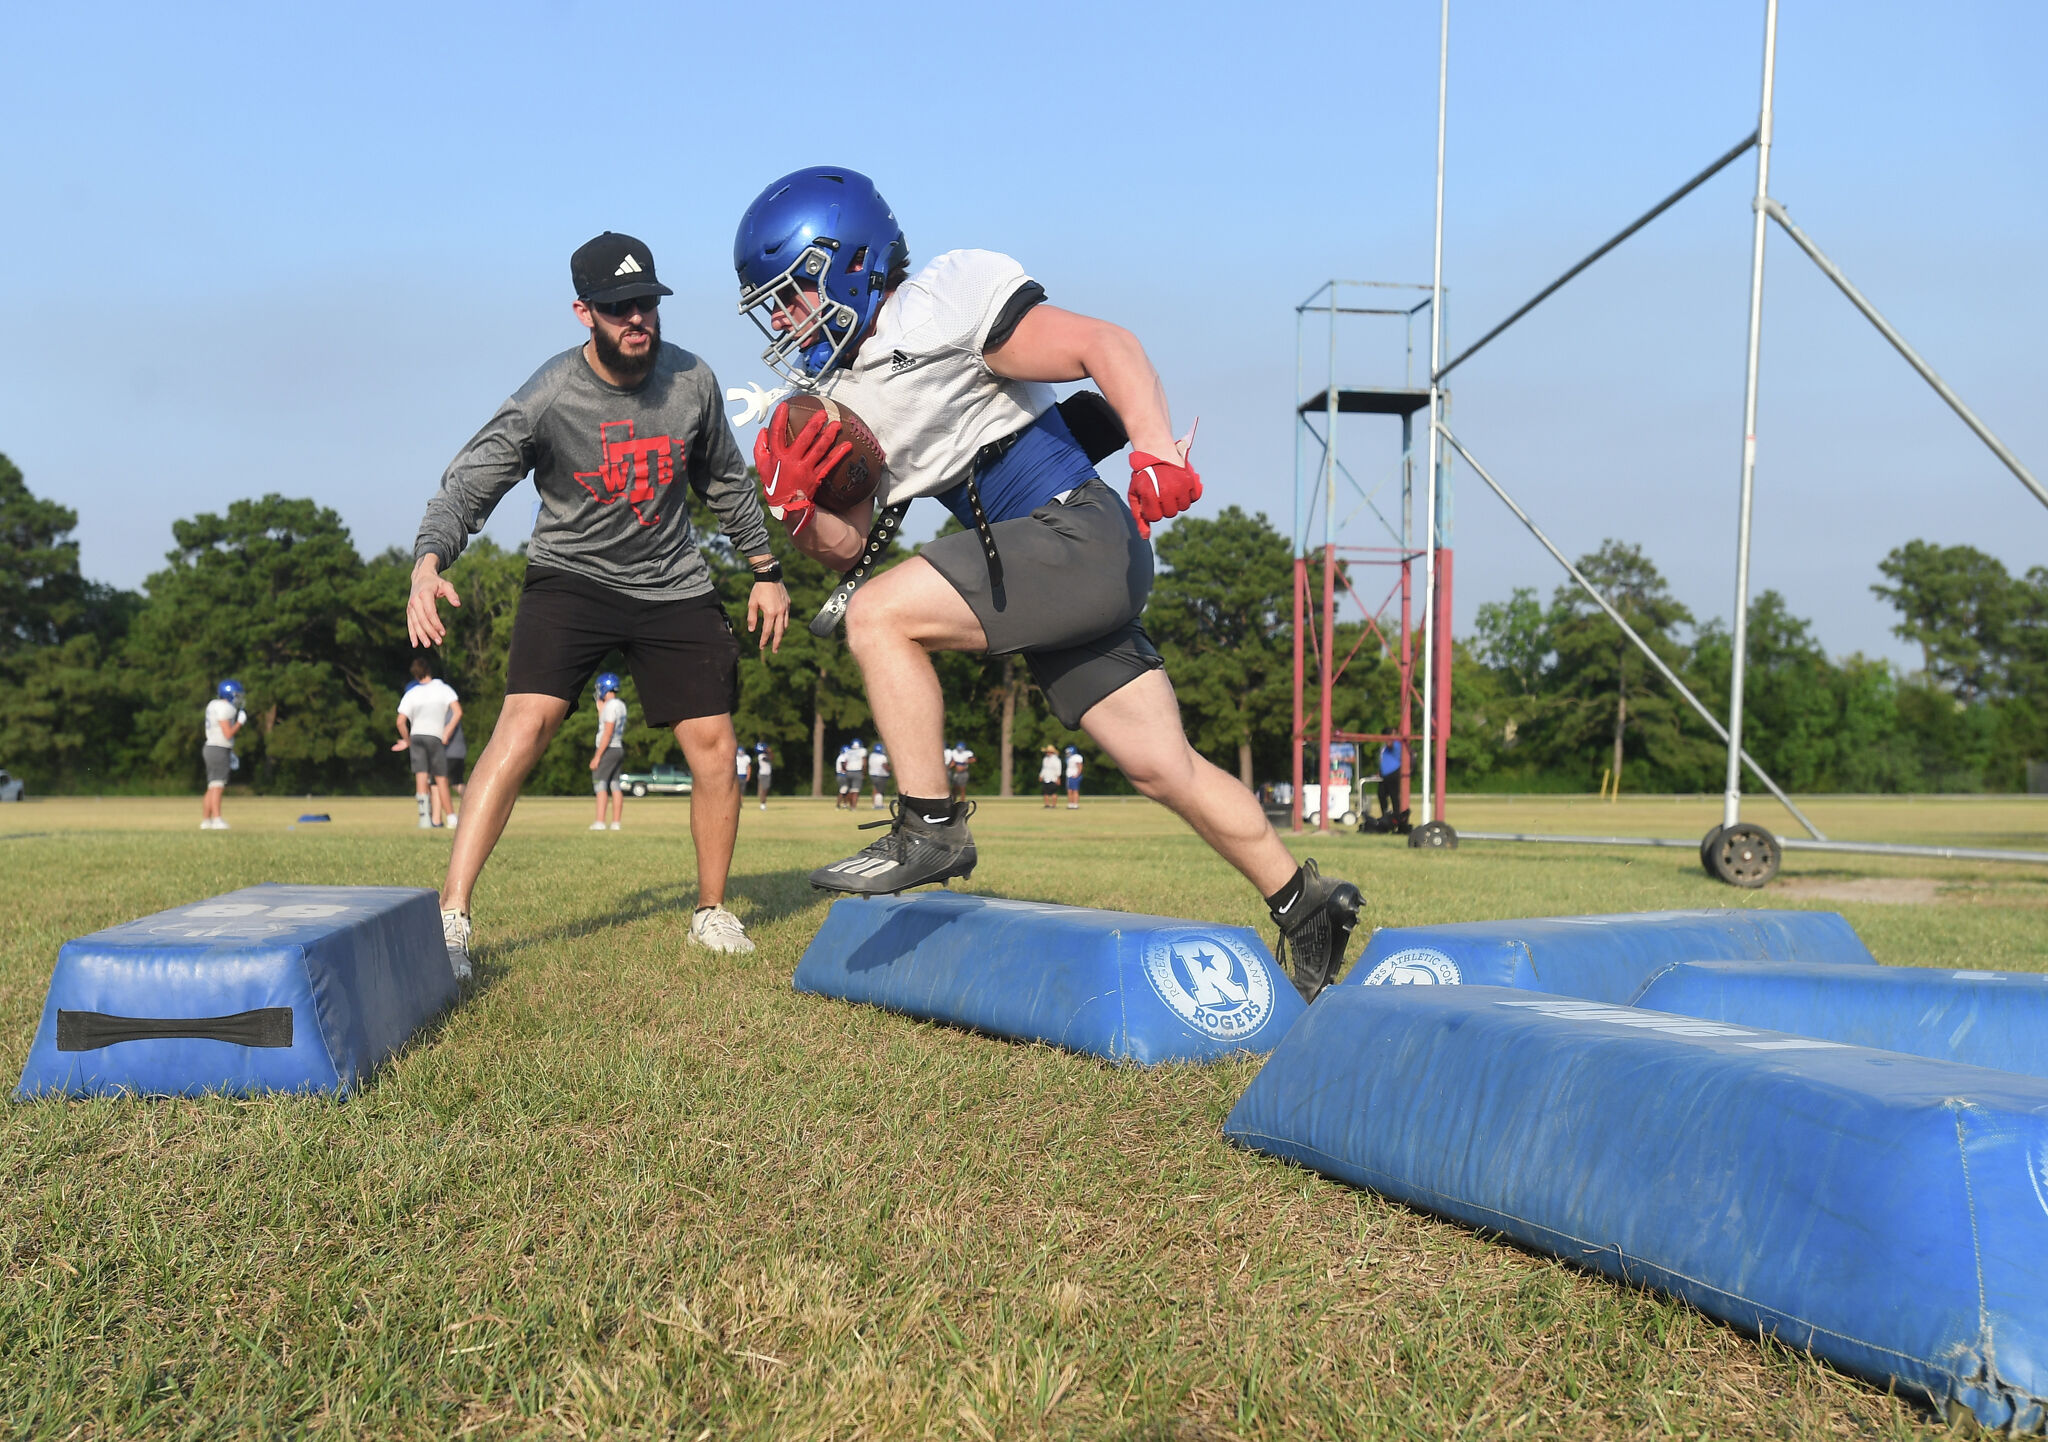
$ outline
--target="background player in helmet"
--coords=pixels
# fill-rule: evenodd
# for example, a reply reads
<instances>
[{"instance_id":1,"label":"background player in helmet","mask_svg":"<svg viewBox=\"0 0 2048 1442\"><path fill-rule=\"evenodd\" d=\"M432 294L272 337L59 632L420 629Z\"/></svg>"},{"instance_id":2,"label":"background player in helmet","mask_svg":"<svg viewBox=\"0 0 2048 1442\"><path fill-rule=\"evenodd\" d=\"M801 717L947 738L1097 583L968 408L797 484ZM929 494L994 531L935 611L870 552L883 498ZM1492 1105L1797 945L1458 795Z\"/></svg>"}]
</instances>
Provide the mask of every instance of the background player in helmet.
<instances>
[{"instance_id":1,"label":"background player in helmet","mask_svg":"<svg viewBox=\"0 0 2048 1442\"><path fill-rule=\"evenodd\" d=\"M1311 996L1335 975L1362 902L1356 888L1293 861L1250 792L1191 748L1159 657L1138 621L1153 582L1149 524L1181 513L1202 494L1185 439L1175 441L1162 384L1140 342L1123 327L1047 305L1045 290L1012 258L988 251L947 251L913 273L902 229L870 180L852 171L820 167L781 178L761 193L742 218L734 246L742 306L770 341L763 359L797 385L818 391L861 417L886 453L875 498L840 515L814 505L818 484L852 449L822 413L792 438L775 415L756 441L755 458L770 508L806 553L859 579L913 497L938 496L964 525L840 600L878 728L892 750L901 800L892 832L862 853L814 872L816 886L879 893L970 874L977 859L965 804L949 799L942 757L944 705L930 651L1022 653L1056 717L1088 733L1143 793L1169 806L1261 891L1281 932L1280 952L1299 988ZM1132 444L1127 500L1102 482L1055 400L1052 383L1092 379Z\"/></svg>"},{"instance_id":2,"label":"background player in helmet","mask_svg":"<svg viewBox=\"0 0 2048 1442\"><path fill-rule=\"evenodd\" d=\"M1084 761L1078 748L1070 745L1064 751L1064 769L1068 809L1079 809Z\"/></svg>"},{"instance_id":3,"label":"background player in helmet","mask_svg":"<svg viewBox=\"0 0 2048 1442\"><path fill-rule=\"evenodd\" d=\"M221 812L224 789L235 766L234 738L246 719L243 690L238 680L228 679L219 683L216 696L204 708L202 756L206 779L202 802L202 818L200 829L215 830L230 829Z\"/></svg>"},{"instance_id":4,"label":"background player in helmet","mask_svg":"<svg viewBox=\"0 0 2048 1442\"><path fill-rule=\"evenodd\" d=\"M762 648L779 647L789 604L755 493L721 406L717 381L701 358L661 339L659 300L672 292L658 281L651 251L637 239L607 231L571 256L574 314L588 335L543 365L451 462L419 528L407 617L415 646L437 645L445 634L438 603L461 604L444 575L505 494L531 472L540 500L507 661L505 704L471 779L475 786L442 889L442 919L450 962L459 977L470 973L471 889L506 825L523 782L609 653L624 653L647 725L673 729L695 779L690 813L699 903L690 920L690 941L724 953L753 951L740 921L722 906L736 837L740 795L731 771L740 648L689 519L686 488L702 495L755 577L745 612L749 632L759 625Z\"/></svg>"},{"instance_id":5,"label":"background player in helmet","mask_svg":"<svg viewBox=\"0 0 2048 1442\"><path fill-rule=\"evenodd\" d=\"M754 748L754 764L756 791L760 810L765 811L774 767L769 746L765 741L757 741Z\"/></svg>"},{"instance_id":6,"label":"background player in helmet","mask_svg":"<svg viewBox=\"0 0 2048 1442\"><path fill-rule=\"evenodd\" d=\"M883 809L892 779L892 764L883 740L879 739L866 757L867 772L872 789L872 809Z\"/></svg>"},{"instance_id":7,"label":"background player in helmet","mask_svg":"<svg viewBox=\"0 0 2048 1442\"><path fill-rule=\"evenodd\" d=\"M592 771L596 814L591 830L605 830L607 798L610 806L609 830L620 831L625 797L622 775L624 758L624 738L629 719L627 707L618 694L622 683L616 672L600 673L594 684L598 700L598 725L594 743L594 753L588 768Z\"/></svg>"},{"instance_id":8,"label":"background player in helmet","mask_svg":"<svg viewBox=\"0 0 2048 1442\"><path fill-rule=\"evenodd\" d=\"M946 754L946 763L950 797L955 803L964 801L971 774L971 767L976 755L964 740L955 742Z\"/></svg>"},{"instance_id":9,"label":"background player in helmet","mask_svg":"<svg viewBox=\"0 0 2048 1442\"><path fill-rule=\"evenodd\" d=\"M844 755L850 784L844 798L848 810L857 810L867 773L868 751L860 737L854 737Z\"/></svg>"}]
</instances>

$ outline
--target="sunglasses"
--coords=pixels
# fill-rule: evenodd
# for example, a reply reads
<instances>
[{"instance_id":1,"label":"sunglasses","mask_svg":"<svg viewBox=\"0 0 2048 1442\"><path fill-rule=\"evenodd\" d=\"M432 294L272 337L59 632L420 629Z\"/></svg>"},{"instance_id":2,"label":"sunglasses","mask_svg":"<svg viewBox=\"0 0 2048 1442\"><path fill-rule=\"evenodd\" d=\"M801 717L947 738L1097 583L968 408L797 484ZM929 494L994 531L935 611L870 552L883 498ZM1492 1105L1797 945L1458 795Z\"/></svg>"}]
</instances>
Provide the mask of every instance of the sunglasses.
<instances>
[{"instance_id":1,"label":"sunglasses","mask_svg":"<svg viewBox=\"0 0 2048 1442\"><path fill-rule=\"evenodd\" d=\"M651 316L657 311L660 299L659 295L608 302L586 302L592 310L615 319L624 319L637 312Z\"/></svg>"}]
</instances>

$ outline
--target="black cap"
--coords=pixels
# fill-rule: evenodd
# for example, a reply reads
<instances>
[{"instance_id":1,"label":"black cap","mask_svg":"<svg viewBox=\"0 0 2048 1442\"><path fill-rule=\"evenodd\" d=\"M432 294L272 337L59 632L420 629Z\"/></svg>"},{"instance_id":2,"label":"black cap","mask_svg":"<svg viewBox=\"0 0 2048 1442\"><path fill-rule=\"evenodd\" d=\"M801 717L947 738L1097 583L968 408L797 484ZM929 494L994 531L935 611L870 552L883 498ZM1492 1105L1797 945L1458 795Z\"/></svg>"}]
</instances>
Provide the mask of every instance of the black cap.
<instances>
[{"instance_id":1,"label":"black cap","mask_svg":"<svg viewBox=\"0 0 2048 1442\"><path fill-rule=\"evenodd\" d=\"M652 253L644 243L630 236L607 231L579 247L571 257L572 282L579 300L605 302L674 294L657 280Z\"/></svg>"}]
</instances>

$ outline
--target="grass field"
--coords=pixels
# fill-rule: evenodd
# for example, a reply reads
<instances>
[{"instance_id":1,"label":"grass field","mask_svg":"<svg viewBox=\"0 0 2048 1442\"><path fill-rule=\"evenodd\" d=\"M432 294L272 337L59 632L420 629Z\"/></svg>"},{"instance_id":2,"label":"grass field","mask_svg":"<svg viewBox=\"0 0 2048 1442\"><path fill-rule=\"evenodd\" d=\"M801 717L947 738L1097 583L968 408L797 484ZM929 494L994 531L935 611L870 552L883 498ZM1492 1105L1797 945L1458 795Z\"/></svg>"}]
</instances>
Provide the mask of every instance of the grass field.
<instances>
[{"instance_id":1,"label":"grass field","mask_svg":"<svg viewBox=\"0 0 2048 1442\"><path fill-rule=\"evenodd\" d=\"M629 804L624 833L589 834L587 801L527 801L478 892L479 986L354 1099L12 1105L0 1110L0 1417L19 1435L1120 1438L1913 1436L1943 1431L1913 1406L1689 1311L1222 1144L1218 1128L1255 1065L1139 1072L794 995L788 976L825 910L804 874L855 844L851 818L807 800L745 811L733 903L762 945L753 958L714 958L682 948L694 886L685 801ZM199 833L196 801L48 801L0 808L0 1071L18 1075L62 939L254 881L435 885L448 847L403 800L230 801L231 833ZM1885 962L2048 970L2048 868L1794 854L1773 891L1737 894L1706 880L1688 852L1473 844L1455 853L1411 853L1387 838L1330 837L1313 853L1366 886L1374 924L1694 905L1800 905L1843 910ZM983 804L974 890L1269 926L1255 897L1163 812L1133 800L1044 813L1033 801ZM1816 821L1848 837L2048 848L2048 800L1815 802ZM1452 818L1466 828L1696 835L1718 816L1711 801L1461 800ZM291 829L308 809L335 821Z\"/></svg>"}]
</instances>

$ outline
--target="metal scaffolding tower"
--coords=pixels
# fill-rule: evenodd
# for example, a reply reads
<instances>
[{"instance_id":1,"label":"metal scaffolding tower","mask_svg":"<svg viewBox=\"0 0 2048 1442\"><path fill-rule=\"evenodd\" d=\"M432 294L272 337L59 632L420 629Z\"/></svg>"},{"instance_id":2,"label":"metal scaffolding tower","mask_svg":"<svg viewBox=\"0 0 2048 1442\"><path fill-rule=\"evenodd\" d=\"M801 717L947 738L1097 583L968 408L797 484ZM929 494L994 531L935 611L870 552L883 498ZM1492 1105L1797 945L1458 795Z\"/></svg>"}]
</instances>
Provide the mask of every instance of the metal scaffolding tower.
<instances>
[{"instance_id":1,"label":"metal scaffolding tower","mask_svg":"<svg viewBox=\"0 0 2048 1442\"><path fill-rule=\"evenodd\" d=\"M1441 612L1447 616L1451 570L1448 494L1444 462L1435 467L1436 485L1424 485L1421 535L1434 533L1428 546L1419 539L1415 501L1415 417L1430 410L1436 392L1413 384L1416 317L1435 310L1432 286L1332 279L1296 307L1296 389L1294 439L1294 658L1291 823L1300 832L1305 810L1304 747L1314 744L1317 830L1364 808L1334 781L1333 746L1400 742L1399 813L1409 813L1418 739L1422 740L1425 768L1421 774L1425 823L1440 821L1450 710L1449 626L1417 625L1415 563L1423 562L1425 602L1431 578L1437 582ZM1334 725L1334 698L1349 666L1370 638L1397 670L1398 700L1392 726L1380 731L1349 731ZM1348 322L1360 318L1401 321L1405 339L1402 385L1344 385L1339 378L1339 342ZM1389 476L1365 485L1340 453L1341 417L1382 416L1400 420L1398 525L1379 503ZM1310 325L1319 319L1326 329L1322 386L1305 395ZM1372 605L1353 583L1355 569L1386 566L1398 574ZM1344 544L1340 537L1367 511L1391 544ZM1338 655L1340 590L1358 611L1359 632L1346 654ZM1311 655L1314 659L1317 713L1312 742L1306 702ZM1356 755L1352 778L1363 785L1365 755ZM1419 690L1427 722L1418 730L1415 713ZM1388 615L1398 599L1398 628Z\"/></svg>"}]
</instances>

